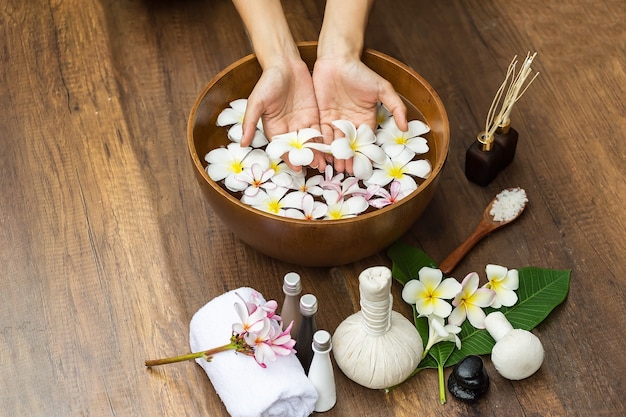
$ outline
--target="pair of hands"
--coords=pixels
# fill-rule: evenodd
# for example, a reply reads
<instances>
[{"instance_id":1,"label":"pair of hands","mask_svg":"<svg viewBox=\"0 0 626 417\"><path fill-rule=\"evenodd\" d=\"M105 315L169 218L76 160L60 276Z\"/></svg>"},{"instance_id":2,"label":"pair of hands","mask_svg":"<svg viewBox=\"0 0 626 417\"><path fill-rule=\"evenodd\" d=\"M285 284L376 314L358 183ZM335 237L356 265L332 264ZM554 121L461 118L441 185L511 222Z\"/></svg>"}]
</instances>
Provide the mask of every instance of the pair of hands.
<instances>
[{"instance_id":1,"label":"pair of hands","mask_svg":"<svg viewBox=\"0 0 626 417\"><path fill-rule=\"evenodd\" d=\"M243 124L242 146L249 146L252 141L258 120L262 119L265 134L270 139L277 135L310 127L319 130L323 136L321 140L327 145L344 134L333 126L332 122L340 119L349 120L356 126L366 124L375 130L377 122L377 105L380 101L391 111L399 128L404 131L408 129L406 117L406 107L389 82L370 69L361 60L340 60L321 57L316 61L312 75L307 66L301 59L280 59L265 67L261 77L249 97ZM316 152L311 167L323 171L328 163L333 163L336 172L346 171L352 175L352 160L330 160L326 155Z\"/></svg>"}]
</instances>

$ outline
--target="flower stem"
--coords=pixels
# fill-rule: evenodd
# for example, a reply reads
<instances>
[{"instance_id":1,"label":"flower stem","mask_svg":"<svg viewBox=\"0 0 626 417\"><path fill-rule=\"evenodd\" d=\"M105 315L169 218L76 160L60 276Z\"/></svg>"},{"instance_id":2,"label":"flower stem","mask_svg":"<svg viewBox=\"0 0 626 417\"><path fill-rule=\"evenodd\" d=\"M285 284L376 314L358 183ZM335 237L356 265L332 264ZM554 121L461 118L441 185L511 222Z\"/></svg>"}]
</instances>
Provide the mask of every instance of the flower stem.
<instances>
[{"instance_id":1,"label":"flower stem","mask_svg":"<svg viewBox=\"0 0 626 417\"><path fill-rule=\"evenodd\" d=\"M440 402L442 405L446 403L446 395L445 386L444 373L444 369L443 365L439 364L438 365L438 372L439 388L439 392Z\"/></svg>"},{"instance_id":2,"label":"flower stem","mask_svg":"<svg viewBox=\"0 0 626 417\"><path fill-rule=\"evenodd\" d=\"M145 360L145 367L150 367L174 363L202 358L207 359L205 360L210 361L213 355L217 353L223 352L229 350L236 350L240 347L234 343L231 343L215 348L200 352L190 353L173 357L166 358L153 360Z\"/></svg>"}]
</instances>

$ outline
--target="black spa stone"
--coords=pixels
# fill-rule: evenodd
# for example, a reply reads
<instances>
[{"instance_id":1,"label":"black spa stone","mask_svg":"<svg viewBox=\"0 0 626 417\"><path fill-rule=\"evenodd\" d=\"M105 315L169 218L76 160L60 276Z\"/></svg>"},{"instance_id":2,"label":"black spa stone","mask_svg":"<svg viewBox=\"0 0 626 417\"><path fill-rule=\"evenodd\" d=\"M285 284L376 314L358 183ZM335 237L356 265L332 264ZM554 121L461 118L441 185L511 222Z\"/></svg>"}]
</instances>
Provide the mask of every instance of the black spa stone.
<instances>
[{"instance_id":1,"label":"black spa stone","mask_svg":"<svg viewBox=\"0 0 626 417\"><path fill-rule=\"evenodd\" d=\"M448 390L454 397L462 401L471 402L476 400L486 393L489 385L489 378L481 358L475 355L469 355L461 360L454 368L448 379Z\"/></svg>"}]
</instances>

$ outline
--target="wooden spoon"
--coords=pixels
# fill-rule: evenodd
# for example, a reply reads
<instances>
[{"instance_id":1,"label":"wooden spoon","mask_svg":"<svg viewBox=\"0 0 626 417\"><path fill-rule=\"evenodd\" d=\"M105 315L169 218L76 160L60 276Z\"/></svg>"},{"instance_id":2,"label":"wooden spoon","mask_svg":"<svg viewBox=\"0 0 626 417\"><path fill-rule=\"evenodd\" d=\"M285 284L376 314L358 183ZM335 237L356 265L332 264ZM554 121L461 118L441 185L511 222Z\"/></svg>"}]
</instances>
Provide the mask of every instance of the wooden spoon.
<instances>
[{"instance_id":1,"label":"wooden spoon","mask_svg":"<svg viewBox=\"0 0 626 417\"><path fill-rule=\"evenodd\" d=\"M440 263L439 268L445 276L449 275L470 250L481 240L486 236L496 230L516 220L522 213L526 205L525 201L515 216L507 220L501 221L496 221L490 212L498 197L496 196L490 203L485 210L481 220L474 230L465 241L452 252Z\"/></svg>"}]
</instances>

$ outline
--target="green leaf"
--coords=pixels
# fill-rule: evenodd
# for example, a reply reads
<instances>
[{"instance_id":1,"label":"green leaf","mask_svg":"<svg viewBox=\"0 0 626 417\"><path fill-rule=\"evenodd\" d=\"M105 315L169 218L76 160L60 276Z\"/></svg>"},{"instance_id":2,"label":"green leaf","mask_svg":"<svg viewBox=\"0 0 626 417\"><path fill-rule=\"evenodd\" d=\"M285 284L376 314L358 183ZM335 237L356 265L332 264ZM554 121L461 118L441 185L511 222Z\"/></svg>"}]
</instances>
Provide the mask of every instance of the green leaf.
<instances>
[{"instance_id":1,"label":"green leaf","mask_svg":"<svg viewBox=\"0 0 626 417\"><path fill-rule=\"evenodd\" d=\"M531 330L544 320L554 308L563 302L568 294L570 281L571 270L558 270L544 269L532 267L518 268L520 284L517 291L518 297L518 303L511 307L504 307L500 309L515 328L519 328L527 330Z\"/></svg>"},{"instance_id":2,"label":"green leaf","mask_svg":"<svg viewBox=\"0 0 626 417\"><path fill-rule=\"evenodd\" d=\"M429 354L420 362L417 368L418 370L427 369L435 369L439 366L435 358Z\"/></svg>"},{"instance_id":3,"label":"green leaf","mask_svg":"<svg viewBox=\"0 0 626 417\"><path fill-rule=\"evenodd\" d=\"M436 344L430 349L429 356L432 356L438 364L446 364L449 358L455 349L456 347L455 343L446 341L447 342L440 342Z\"/></svg>"},{"instance_id":4,"label":"green leaf","mask_svg":"<svg viewBox=\"0 0 626 417\"><path fill-rule=\"evenodd\" d=\"M392 273L394 278L403 285L412 279L418 279L418 271L425 266L436 268L437 266L436 262L429 257L421 250L411 245L406 244L398 240L388 249L387 253L392 261Z\"/></svg>"}]
</instances>

